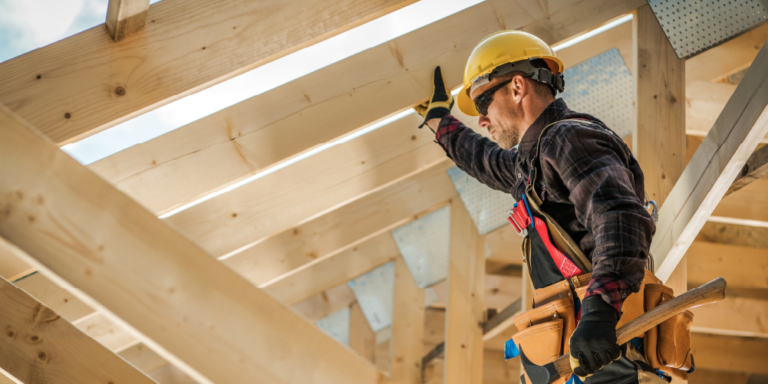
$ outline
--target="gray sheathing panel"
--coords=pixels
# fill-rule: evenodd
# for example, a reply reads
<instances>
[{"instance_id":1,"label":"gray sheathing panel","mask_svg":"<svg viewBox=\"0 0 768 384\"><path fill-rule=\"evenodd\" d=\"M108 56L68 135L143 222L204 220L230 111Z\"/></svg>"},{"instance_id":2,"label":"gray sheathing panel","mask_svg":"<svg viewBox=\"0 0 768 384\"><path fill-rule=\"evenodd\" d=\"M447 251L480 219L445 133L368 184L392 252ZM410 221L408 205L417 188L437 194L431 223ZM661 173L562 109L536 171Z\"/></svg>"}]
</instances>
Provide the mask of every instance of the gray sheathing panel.
<instances>
[{"instance_id":1,"label":"gray sheathing panel","mask_svg":"<svg viewBox=\"0 0 768 384\"><path fill-rule=\"evenodd\" d=\"M393 236L403 258L419 288L427 288L443 280L447 277L450 248L450 206L446 206L392 231Z\"/></svg>"},{"instance_id":2,"label":"gray sheathing panel","mask_svg":"<svg viewBox=\"0 0 768 384\"><path fill-rule=\"evenodd\" d=\"M447 171L479 233L484 235L500 228L504 225L509 225L506 216L506 211L512 208L515 201L509 193L494 190L478 181L457 167L453 167Z\"/></svg>"},{"instance_id":3,"label":"gray sheathing panel","mask_svg":"<svg viewBox=\"0 0 768 384\"><path fill-rule=\"evenodd\" d=\"M374 332L378 332L392 325L392 319L394 292L395 274L394 262L390 262L376 269L350 281L348 284L352 290L371 328Z\"/></svg>"},{"instance_id":4,"label":"gray sheathing panel","mask_svg":"<svg viewBox=\"0 0 768 384\"><path fill-rule=\"evenodd\" d=\"M345 345L349 345L350 321L350 309L348 307L316 321L316 325L323 331Z\"/></svg>"},{"instance_id":5,"label":"gray sheathing panel","mask_svg":"<svg viewBox=\"0 0 768 384\"><path fill-rule=\"evenodd\" d=\"M767 19L768 0L647 0L650 6L679 58L689 58L696 54L723 43L757 26Z\"/></svg>"},{"instance_id":6,"label":"gray sheathing panel","mask_svg":"<svg viewBox=\"0 0 768 384\"><path fill-rule=\"evenodd\" d=\"M561 96L571 110L591 114L602 121L622 138L632 133L633 99L633 88L632 77L628 68L618 50L614 48L565 70L564 75L566 86L565 91Z\"/></svg>"}]
</instances>

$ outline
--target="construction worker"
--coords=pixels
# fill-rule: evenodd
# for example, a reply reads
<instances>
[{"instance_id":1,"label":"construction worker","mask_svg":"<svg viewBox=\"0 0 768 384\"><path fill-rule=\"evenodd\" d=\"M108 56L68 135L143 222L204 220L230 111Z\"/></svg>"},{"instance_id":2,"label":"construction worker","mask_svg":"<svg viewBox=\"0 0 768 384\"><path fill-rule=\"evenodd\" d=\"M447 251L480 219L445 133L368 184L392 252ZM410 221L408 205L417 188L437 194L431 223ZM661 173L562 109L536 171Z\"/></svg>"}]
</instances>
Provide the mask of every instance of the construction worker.
<instances>
[{"instance_id":1,"label":"construction worker","mask_svg":"<svg viewBox=\"0 0 768 384\"><path fill-rule=\"evenodd\" d=\"M459 168L489 187L512 194L521 211L516 228L524 237L524 255L535 291L560 285L572 277L592 271L584 298L573 304L578 324L563 344L558 355L570 352L574 374L586 379L586 383L665 383L670 377L648 366L643 356L642 341L617 345L616 328L625 298L641 289L655 225L651 215L644 207L644 177L640 166L623 140L601 121L590 115L569 110L563 99L554 97L564 89L563 64L548 45L533 35L519 31L500 31L482 40L469 57L464 76L464 84L457 97L459 110L470 116L479 116L479 128L488 131L493 141L473 131L449 113L454 101L438 66L435 71L433 95L427 102L415 108L424 118L424 123L435 132L437 141ZM557 252L551 240L574 244L570 252ZM526 355L535 354L538 342L527 344ZM564 240L554 234L546 235L547 228L563 232ZM569 381L578 382L579 378L573 377Z\"/></svg>"}]
</instances>

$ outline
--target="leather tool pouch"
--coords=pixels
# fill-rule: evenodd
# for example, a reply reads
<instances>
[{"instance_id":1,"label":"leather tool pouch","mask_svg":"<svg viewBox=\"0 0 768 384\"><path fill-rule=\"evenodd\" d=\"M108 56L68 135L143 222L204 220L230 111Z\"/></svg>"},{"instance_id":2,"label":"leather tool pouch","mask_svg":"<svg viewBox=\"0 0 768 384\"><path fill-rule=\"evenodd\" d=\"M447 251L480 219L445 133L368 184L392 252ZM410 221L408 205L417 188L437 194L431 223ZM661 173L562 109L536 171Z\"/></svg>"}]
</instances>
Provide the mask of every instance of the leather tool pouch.
<instances>
[{"instance_id":1,"label":"leather tool pouch","mask_svg":"<svg viewBox=\"0 0 768 384\"><path fill-rule=\"evenodd\" d=\"M529 326L513 335L512 337L516 345L525 352L530 361L537 365L544 365L557 359L561 354L561 347L563 339L563 319L554 319L554 320L543 322L535 325ZM524 371L525 383L532 383L525 372ZM553 383L560 384L566 382L564 378Z\"/></svg>"},{"instance_id":2,"label":"leather tool pouch","mask_svg":"<svg viewBox=\"0 0 768 384\"><path fill-rule=\"evenodd\" d=\"M622 315L617 325L617 329L634 319L640 316L645 312L644 299L644 289L647 284L661 284L661 281L651 272L645 269L645 275L639 292L630 294L624 301L622 307ZM579 300L583 300L592 274L588 273L570 279Z\"/></svg>"},{"instance_id":3,"label":"leather tool pouch","mask_svg":"<svg viewBox=\"0 0 768 384\"><path fill-rule=\"evenodd\" d=\"M561 345L559 349L561 355L569 352L569 345L568 341L576 326L575 317L574 304L572 299L569 295L563 298L551 301L536 308L526 312L517 317L513 321L520 332L532 326L560 319L562 320L562 330Z\"/></svg>"},{"instance_id":4,"label":"leather tool pouch","mask_svg":"<svg viewBox=\"0 0 768 384\"><path fill-rule=\"evenodd\" d=\"M687 372L693 368L693 360L691 354L691 326L693 319L693 312L686 311L673 316L645 333L644 345L646 361L655 369L660 369L682 379L687 380ZM675 297L670 287L659 284L647 284L644 291L644 304L646 312Z\"/></svg>"}]
</instances>

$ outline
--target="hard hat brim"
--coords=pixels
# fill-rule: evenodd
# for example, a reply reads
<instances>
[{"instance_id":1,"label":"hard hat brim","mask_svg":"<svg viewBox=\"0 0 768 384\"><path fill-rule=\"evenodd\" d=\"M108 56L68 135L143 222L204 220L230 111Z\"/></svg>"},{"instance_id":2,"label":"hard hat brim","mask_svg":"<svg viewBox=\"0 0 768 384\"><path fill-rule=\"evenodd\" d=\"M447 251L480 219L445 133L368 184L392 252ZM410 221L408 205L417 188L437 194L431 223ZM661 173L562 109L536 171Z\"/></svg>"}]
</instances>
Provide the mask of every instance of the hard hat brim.
<instances>
[{"instance_id":1,"label":"hard hat brim","mask_svg":"<svg viewBox=\"0 0 768 384\"><path fill-rule=\"evenodd\" d=\"M473 99L468 95L469 87L465 85L457 95L457 104L461 112L469 116L475 117L480 115L475 106Z\"/></svg>"}]
</instances>

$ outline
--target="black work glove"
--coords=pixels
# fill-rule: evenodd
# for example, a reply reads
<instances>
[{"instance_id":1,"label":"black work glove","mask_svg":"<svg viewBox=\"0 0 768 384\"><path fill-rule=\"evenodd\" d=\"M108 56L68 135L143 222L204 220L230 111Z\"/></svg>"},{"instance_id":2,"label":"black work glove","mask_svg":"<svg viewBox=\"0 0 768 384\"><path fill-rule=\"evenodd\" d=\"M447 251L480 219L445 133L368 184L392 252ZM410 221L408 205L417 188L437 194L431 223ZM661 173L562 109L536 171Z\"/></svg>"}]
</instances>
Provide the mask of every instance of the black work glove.
<instances>
[{"instance_id":1,"label":"black work glove","mask_svg":"<svg viewBox=\"0 0 768 384\"><path fill-rule=\"evenodd\" d=\"M424 122L418 127L421 128L425 125L427 121L436 118L441 118L450 114L450 111L454 103L454 99L447 86L439 65L435 70L433 77L433 93L429 100L413 108L414 110L424 118Z\"/></svg>"},{"instance_id":2,"label":"black work glove","mask_svg":"<svg viewBox=\"0 0 768 384\"><path fill-rule=\"evenodd\" d=\"M583 378L591 375L596 371L609 364L621 357L621 351L617 341L616 327L618 320L615 308L604 301L600 295L586 297L582 302L581 311L581 319L569 342L570 348L570 362L575 374Z\"/></svg>"}]
</instances>

